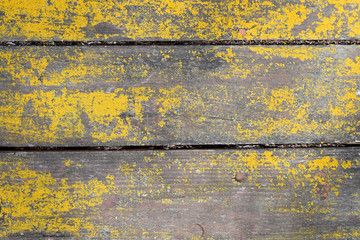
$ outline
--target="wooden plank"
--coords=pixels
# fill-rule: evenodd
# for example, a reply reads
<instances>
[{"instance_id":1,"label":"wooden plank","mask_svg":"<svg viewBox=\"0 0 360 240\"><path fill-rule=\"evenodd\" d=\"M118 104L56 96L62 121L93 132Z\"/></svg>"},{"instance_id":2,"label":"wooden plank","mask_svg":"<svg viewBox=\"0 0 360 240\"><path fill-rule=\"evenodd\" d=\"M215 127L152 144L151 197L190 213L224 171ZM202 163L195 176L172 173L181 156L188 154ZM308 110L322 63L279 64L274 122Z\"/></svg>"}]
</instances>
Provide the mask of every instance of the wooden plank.
<instances>
[{"instance_id":1,"label":"wooden plank","mask_svg":"<svg viewBox=\"0 0 360 240\"><path fill-rule=\"evenodd\" d=\"M359 141L360 117L359 100L360 46L216 46L192 46L126 47L115 46L107 47L0 47L1 62L0 73L1 78L0 93L0 146L94 146L199 144L298 143L353 142Z\"/></svg>"},{"instance_id":2,"label":"wooden plank","mask_svg":"<svg viewBox=\"0 0 360 240\"><path fill-rule=\"evenodd\" d=\"M95 238L194 239L358 239L360 235L360 185L359 158L360 148L327 148L323 149L259 149L255 150L179 151L65 152L0 152L1 186L1 209L0 236L10 239L26 238L31 239L47 236Z\"/></svg>"},{"instance_id":3,"label":"wooden plank","mask_svg":"<svg viewBox=\"0 0 360 240\"><path fill-rule=\"evenodd\" d=\"M303 0L299 1L287 0L248 1L232 0L213 1L209 0L164 0L160 1L154 0L141 1L137 0L129 0L125 1L111 0L106 1L96 0L89 1L81 0L75 2L70 0L40 0L36 1L20 0L2 0L0 4L0 41L27 40L51 41L56 40L78 40L82 41L101 40L115 41L120 40L196 40L200 39L213 40L243 39L247 40L260 39L264 40L273 39L347 39L360 38L360 23L359 18L360 0Z\"/></svg>"}]
</instances>

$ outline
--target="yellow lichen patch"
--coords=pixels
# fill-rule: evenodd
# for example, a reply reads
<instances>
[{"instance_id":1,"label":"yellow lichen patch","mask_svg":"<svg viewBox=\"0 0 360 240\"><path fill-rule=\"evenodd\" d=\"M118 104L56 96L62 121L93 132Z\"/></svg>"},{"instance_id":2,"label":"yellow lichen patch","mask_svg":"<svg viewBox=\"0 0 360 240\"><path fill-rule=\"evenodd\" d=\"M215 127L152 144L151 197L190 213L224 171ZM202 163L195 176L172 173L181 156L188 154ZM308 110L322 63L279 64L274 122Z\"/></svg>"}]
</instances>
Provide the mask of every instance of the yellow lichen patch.
<instances>
[{"instance_id":1,"label":"yellow lichen patch","mask_svg":"<svg viewBox=\"0 0 360 240\"><path fill-rule=\"evenodd\" d=\"M2 79L8 81L10 85L33 86L78 86L84 84L95 84L100 82L111 83L131 82L131 84L141 86L150 83L155 79L160 79L166 83L173 79L179 79L184 80L189 69L196 74L204 74L204 71L190 68L193 64L201 68L206 67L210 75L226 79L230 77L239 77L244 78L260 67L252 66L250 69L250 64L241 60L235 48L229 47L222 48L214 47L207 47L202 49L177 47L173 48L165 47L153 49L151 52L142 50L139 54L137 50L131 50L131 52L127 52L127 48L115 48L113 47L96 49L76 47L66 47L60 51L55 47L17 47L13 48L0 48L0 73L6 78ZM218 63L225 61L230 65L227 69L220 69ZM184 58L187 66L183 64ZM187 61L191 58L191 62ZM156 62L155 66L152 64Z\"/></svg>"},{"instance_id":2,"label":"yellow lichen patch","mask_svg":"<svg viewBox=\"0 0 360 240\"><path fill-rule=\"evenodd\" d=\"M160 38L165 39L286 39L352 38L359 36L359 23L358 19L359 3L355 1L304 0L299 2L270 0L266 1L241 1L237 0L223 1L216 1L164 0L160 1L150 0L140 1L136 0L122 1L110 0L105 3L101 0L87 1L82 0L75 3L70 0L41 0L34 3L23 0L5 0L0 2L1 16L0 37L4 40L20 39L51 40L85 40L119 38L146 39Z\"/></svg>"},{"instance_id":3,"label":"yellow lichen patch","mask_svg":"<svg viewBox=\"0 0 360 240\"><path fill-rule=\"evenodd\" d=\"M342 62L343 69L342 67L338 69L337 69L340 74L342 73L344 75L352 75L354 74L359 75L360 73L360 57L356 57L355 59L347 58Z\"/></svg>"},{"instance_id":4,"label":"yellow lichen patch","mask_svg":"<svg viewBox=\"0 0 360 240\"><path fill-rule=\"evenodd\" d=\"M291 48L287 47L272 48L266 47L252 47L251 50L266 57L279 57L285 59L292 58L307 61L311 60L311 64L319 69L323 69L320 75L313 79L296 79L291 83L295 86L280 86L276 89L270 88L261 83L253 89L248 92L252 99L247 106L261 114L262 119L249 119L249 121L243 121L238 124L239 137L254 140L275 134L288 135L297 134L302 135L308 132L319 136L322 135L330 129L353 132L358 137L356 114L359 110L358 81L355 76L359 70L358 64L359 58L349 59L351 58L339 59L328 58L326 62L321 61L325 54L329 54L336 51L336 47L325 49L295 47ZM289 65L277 65L277 69L289 68Z\"/></svg>"},{"instance_id":5,"label":"yellow lichen patch","mask_svg":"<svg viewBox=\"0 0 360 240\"><path fill-rule=\"evenodd\" d=\"M325 39L329 37L329 33L334 38L339 38L345 26L345 28L349 37L353 37L358 36L359 31L358 26L359 22L354 20L358 15L358 11L349 11L349 9L358 8L360 3L356 1L348 2L350 1L326 1L328 3L318 7L320 8L317 14L318 20L315 20L312 24L312 28L306 29L302 31L299 35L300 39L306 36L310 39L322 38ZM336 33L336 29L340 29L340 31ZM321 11L326 9L328 11Z\"/></svg>"},{"instance_id":6,"label":"yellow lichen patch","mask_svg":"<svg viewBox=\"0 0 360 240\"><path fill-rule=\"evenodd\" d=\"M162 117L165 117L165 114L170 111L168 110L173 110L175 114L177 113L176 109L180 107L182 101L183 95L185 89L181 86L176 86L178 87L167 90L169 89L164 89L160 90L161 97L158 98L158 103L162 104L160 105L162 106L158 110Z\"/></svg>"},{"instance_id":7,"label":"yellow lichen patch","mask_svg":"<svg viewBox=\"0 0 360 240\"><path fill-rule=\"evenodd\" d=\"M359 239L360 237L360 231L358 230L349 230L344 227L339 227L336 232L332 233L328 233L321 235L322 239Z\"/></svg>"},{"instance_id":8,"label":"yellow lichen patch","mask_svg":"<svg viewBox=\"0 0 360 240\"><path fill-rule=\"evenodd\" d=\"M23 158L4 153L0 162L0 175L1 183L0 204L2 208L0 217L5 223L0 232L1 236L32 232L48 234L63 234L78 237L94 237L135 238L139 236L174 238L174 224L166 211L174 211L182 215L188 213L203 214L212 221L219 220L224 215L230 215L251 198L259 209L255 216L275 216L286 219L293 219L304 226L305 237L312 236L308 231L313 230L313 236L332 236L338 232L345 236L356 236L354 231L347 232L334 228L325 232L321 229L312 229L313 224L325 221L333 224L348 217L356 217L360 214L358 206L359 198L357 191L349 195L349 191L357 188L352 183L358 163L356 149L322 149L259 149L219 151L170 151L164 151L106 152L91 153L71 152L72 157L68 158L68 152L59 160L56 153L48 155L44 153L25 153ZM285 230L270 236L277 240L286 231L287 236L300 236L298 230ZM351 208L343 208L339 201L350 200ZM159 229L159 222L168 221L163 228ZM100 175L101 179L90 177L95 172ZM244 207L242 211L246 213L253 208ZM211 215L211 208L215 207L216 214ZM239 172L242 176L241 180L235 178ZM188 219L184 224L191 223L193 219ZM81 162L84 169L77 167Z\"/></svg>"},{"instance_id":9,"label":"yellow lichen patch","mask_svg":"<svg viewBox=\"0 0 360 240\"><path fill-rule=\"evenodd\" d=\"M69 139L83 138L88 133L94 142L106 142L114 140L121 139L132 142L141 142L153 138L148 133L147 128L140 129L135 125L143 121L144 105L146 102L151 101L155 108L159 119L167 117L171 115L179 113L177 109L181 106L188 108L189 114L194 110L191 109L197 106L192 102L189 101L188 93L180 85L173 88L163 88L156 90L149 87L134 87L127 90L117 88L111 92L105 92L101 90L88 92L79 90L71 91L64 88L60 91L53 90L49 91L34 91L30 93L22 94L11 91L4 91L0 93L0 98L4 100L4 105L0 106L0 124L9 134L9 140L24 142L31 141L39 143L52 142L63 142ZM160 120L159 125L163 126L167 123L160 124L164 120ZM166 118L171 123L173 118ZM133 112L135 116L131 116Z\"/></svg>"},{"instance_id":10,"label":"yellow lichen patch","mask_svg":"<svg viewBox=\"0 0 360 240\"><path fill-rule=\"evenodd\" d=\"M304 5L296 4L288 4L285 6L280 8L273 11L269 11L268 16L264 16L259 19L260 24L256 27L251 27L247 33L251 36L257 36L268 39L293 39L294 37L292 30L297 26L301 25L305 21L307 17L312 11ZM270 21L266 21L267 17Z\"/></svg>"},{"instance_id":11,"label":"yellow lichen patch","mask_svg":"<svg viewBox=\"0 0 360 240\"><path fill-rule=\"evenodd\" d=\"M349 181L354 173L343 171L357 164L354 159L342 159L321 154L320 151L305 150L291 151L293 150L258 151L248 150L244 151L225 152L207 155L190 159L174 160L169 171L183 173L175 180L179 183L171 187L171 192L177 196L187 196L194 203L211 201L216 195L227 196L233 192L235 187L240 185L248 190L253 189L255 195L266 192L266 211L277 216L286 218L290 217L307 224L315 221L335 221L346 213L341 212L338 201L342 201L344 196L342 186L343 181ZM234 180L232 185L228 179L234 177L239 173L244 177L240 183ZM287 232L287 234L299 234L295 232ZM165 201L166 205L175 203L169 203ZM317 234L323 233L319 230Z\"/></svg>"},{"instance_id":12,"label":"yellow lichen patch","mask_svg":"<svg viewBox=\"0 0 360 240\"><path fill-rule=\"evenodd\" d=\"M289 111L292 106L294 106L295 100L294 92L293 89L289 89L286 87L283 88L271 90L270 98L266 99L265 99L264 103L267 107L267 110L273 111L277 111L281 112L285 111Z\"/></svg>"},{"instance_id":13,"label":"yellow lichen patch","mask_svg":"<svg viewBox=\"0 0 360 240\"><path fill-rule=\"evenodd\" d=\"M72 164L73 164L72 160L68 159L65 161L64 160L64 165L68 167Z\"/></svg>"},{"instance_id":14,"label":"yellow lichen patch","mask_svg":"<svg viewBox=\"0 0 360 240\"><path fill-rule=\"evenodd\" d=\"M94 221L93 217L97 210L99 205L111 194L116 193L116 189L113 181L110 177L105 181L101 181L95 178L85 182L79 181L69 184L67 178L56 179L48 172L30 170L27 165L20 157L14 157L10 159L5 159L0 162L0 166L2 170L0 177L1 181L1 188L0 197L2 226L7 226L0 229L0 236L4 237L10 234L23 232L39 232L53 234L70 234L77 237L86 236L97 236L98 232L104 227ZM69 159L65 163L66 166L73 161Z\"/></svg>"},{"instance_id":15,"label":"yellow lichen patch","mask_svg":"<svg viewBox=\"0 0 360 240\"><path fill-rule=\"evenodd\" d=\"M317 48L306 46L302 46L280 47L265 47L257 46L255 47L249 47L252 51L256 53L261 55L265 55L266 58L271 58L275 57L290 58L299 59L303 61L306 60L312 59L321 53L325 53L330 50L322 48Z\"/></svg>"},{"instance_id":16,"label":"yellow lichen patch","mask_svg":"<svg viewBox=\"0 0 360 240\"><path fill-rule=\"evenodd\" d=\"M88 48L66 48L62 54L56 49L51 50L35 47L27 53L26 48L4 49L0 52L2 62L0 71L4 78L4 87L0 94L3 103L0 107L0 125L4 132L4 141L20 143L61 143L87 138L90 143L99 144L114 141L141 144L166 138L175 139L203 142L218 137L217 141L263 142L270 139L283 142L293 137L306 141L340 138L355 139L359 136L357 116L359 103L359 58L340 54L344 51L357 51L357 47L320 47L268 46L248 47L200 47L158 47L148 52L141 48L137 51L117 48L102 48L98 52Z\"/></svg>"},{"instance_id":17,"label":"yellow lichen patch","mask_svg":"<svg viewBox=\"0 0 360 240\"><path fill-rule=\"evenodd\" d=\"M353 160L339 159L310 151L303 151L303 153L288 151L257 151L250 150L244 151L223 152L215 155L210 153L191 158L173 159L169 162L168 154L160 155L154 153L154 157L146 157L146 163L157 163L148 166L133 164L130 167L129 163L120 166L119 170L129 178L127 183L123 187L128 187L124 195L153 198L161 198L162 204L179 204L175 198L169 201L168 196L181 196L193 202L201 201L206 202L212 199L214 195L223 192L231 192L234 186L228 179L240 172L244 175L246 186L250 185L265 191L274 192L285 191L288 197L281 201L283 205L270 210L280 212L292 212L304 214L310 214L306 219L312 214L324 212L335 207L330 200L324 207L318 202L324 199L337 197L340 192L340 185L343 180L350 177L351 173L345 173L344 170L351 168L357 163ZM163 177L173 173L177 178L170 181ZM141 189L134 189L133 181L141 185ZM298 155L301 155L302 161L298 162ZM162 162L167 165L158 164ZM209 176L214 180L210 181Z\"/></svg>"},{"instance_id":18,"label":"yellow lichen patch","mask_svg":"<svg viewBox=\"0 0 360 240\"><path fill-rule=\"evenodd\" d=\"M155 201L159 200L163 204L171 204L177 201L172 199L170 193L171 185L166 183L165 179L163 177L164 172L168 171L168 167L155 163L147 164L142 162L138 163L134 162L128 163L120 163L118 170L118 175L122 180L118 186L118 192L122 199L123 205L125 211L124 214L133 212L129 211L129 207L134 206L138 203L146 202L146 203L155 199ZM134 234L142 231L138 228L134 230ZM129 234L127 230L120 235L125 236ZM156 229L153 229L152 232Z\"/></svg>"},{"instance_id":19,"label":"yellow lichen patch","mask_svg":"<svg viewBox=\"0 0 360 240\"><path fill-rule=\"evenodd\" d=\"M83 83L92 84L102 78L104 82L117 82L126 80L130 78L134 80L144 78L147 76L150 67L146 60L150 59L154 55L144 56L136 52L125 56L117 55L103 49L100 55L95 51L87 50L77 47L72 48L67 47L57 52L57 48L47 47L18 47L11 49L0 49L0 72L9 78L12 85L36 86L49 86L78 85ZM100 60L103 64L97 64Z\"/></svg>"},{"instance_id":20,"label":"yellow lichen patch","mask_svg":"<svg viewBox=\"0 0 360 240\"><path fill-rule=\"evenodd\" d=\"M226 48L224 49L220 48L216 48L212 49L217 51L215 56L227 62L229 66L225 69L220 69L216 71L213 71L209 74L212 76L218 77L224 80L226 80L232 78L239 78L246 79L250 74L254 74L261 69L259 65L254 65L250 67L249 66L249 62L247 62L243 60L242 59L237 52L234 52L234 49L230 47L231 48Z\"/></svg>"}]
</instances>

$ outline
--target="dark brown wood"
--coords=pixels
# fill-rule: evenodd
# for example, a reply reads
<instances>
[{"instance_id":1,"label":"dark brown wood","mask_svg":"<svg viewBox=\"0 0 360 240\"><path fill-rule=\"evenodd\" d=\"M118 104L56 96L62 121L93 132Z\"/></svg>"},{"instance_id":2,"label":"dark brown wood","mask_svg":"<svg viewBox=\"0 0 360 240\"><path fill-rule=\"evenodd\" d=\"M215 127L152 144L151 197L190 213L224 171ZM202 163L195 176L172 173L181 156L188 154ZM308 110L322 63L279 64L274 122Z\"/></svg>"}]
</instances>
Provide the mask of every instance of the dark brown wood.
<instances>
[{"instance_id":1,"label":"dark brown wood","mask_svg":"<svg viewBox=\"0 0 360 240\"><path fill-rule=\"evenodd\" d=\"M9 239L30 239L48 237L117 238L174 239L295 239L357 239L360 233L359 224L360 199L359 148L310 148L304 149L228 150L206 151L180 150L175 151L71 152L1 152L0 157L1 210L0 235Z\"/></svg>"}]
</instances>

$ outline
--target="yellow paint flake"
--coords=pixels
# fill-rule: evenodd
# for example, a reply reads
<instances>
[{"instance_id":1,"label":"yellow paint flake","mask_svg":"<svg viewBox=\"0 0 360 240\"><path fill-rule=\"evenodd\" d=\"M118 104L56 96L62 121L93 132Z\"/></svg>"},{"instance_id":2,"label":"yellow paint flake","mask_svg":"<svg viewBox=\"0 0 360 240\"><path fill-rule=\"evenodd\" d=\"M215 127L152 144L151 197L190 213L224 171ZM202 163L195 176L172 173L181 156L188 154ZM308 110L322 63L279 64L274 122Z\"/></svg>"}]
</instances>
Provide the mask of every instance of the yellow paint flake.
<instances>
[{"instance_id":1,"label":"yellow paint flake","mask_svg":"<svg viewBox=\"0 0 360 240\"><path fill-rule=\"evenodd\" d=\"M316 48L305 46L298 46L270 47L265 47L258 46L254 47L249 47L251 50L258 54L265 55L265 57L276 57L300 59L301 61L312 59L318 54L321 52L325 52L326 50L320 48Z\"/></svg>"},{"instance_id":2,"label":"yellow paint flake","mask_svg":"<svg viewBox=\"0 0 360 240\"><path fill-rule=\"evenodd\" d=\"M68 167L73 163L71 159L69 159L65 161L64 164L64 165Z\"/></svg>"},{"instance_id":3,"label":"yellow paint flake","mask_svg":"<svg viewBox=\"0 0 360 240\"><path fill-rule=\"evenodd\" d=\"M172 199L162 199L162 201L160 201L164 204L172 204L173 203Z\"/></svg>"},{"instance_id":4,"label":"yellow paint flake","mask_svg":"<svg viewBox=\"0 0 360 240\"><path fill-rule=\"evenodd\" d=\"M285 88L271 90L270 98L269 99L265 99L264 103L267 107L267 110L274 111L278 111L280 112L285 111L289 111L292 106L294 105L295 101L295 99L293 89L287 89L287 87L283 87Z\"/></svg>"},{"instance_id":5,"label":"yellow paint flake","mask_svg":"<svg viewBox=\"0 0 360 240\"><path fill-rule=\"evenodd\" d=\"M175 110L175 114L176 112L176 108L179 108L182 101L183 93L186 90L181 86L176 86L175 88L169 89L170 90L164 89L160 90L161 97L159 98L158 99L158 103L162 105L159 109L159 112L163 118L165 115L170 110Z\"/></svg>"}]
</instances>

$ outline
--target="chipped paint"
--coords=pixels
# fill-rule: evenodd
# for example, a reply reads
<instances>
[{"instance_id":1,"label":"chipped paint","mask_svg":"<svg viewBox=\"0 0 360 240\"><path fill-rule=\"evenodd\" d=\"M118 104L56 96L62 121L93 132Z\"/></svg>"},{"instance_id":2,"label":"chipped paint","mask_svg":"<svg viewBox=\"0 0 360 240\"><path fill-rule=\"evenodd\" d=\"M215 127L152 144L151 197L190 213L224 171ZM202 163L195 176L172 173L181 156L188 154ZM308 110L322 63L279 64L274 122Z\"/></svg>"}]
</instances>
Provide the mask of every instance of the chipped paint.
<instances>
[{"instance_id":1,"label":"chipped paint","mask_svg":"<svg viewBox=\"0 0 360 240\"><path fill-rule=\"evenodd\" d=\"M358 192L353 192L351 196L347 193L349 187L357 187L349 184L356 179L356 171L348 171L359 166L358 150L354 148L349 150L329 149L314 149L209 151L199 151L189 154L183 151L169 151L125 152L27 153L22 156L14 156L4 153L0 154L1 182L1 218L4 224L0 231L1 236L32 233L53 234L58 233L78 237L96 237L131 238L144 236L146 238L174 238L179 234L185 238L196 237L187 225L194 221L193 214L206 217L206 237L217 239L221 236L215 230L219 224L226 229L252 212L252 205L245 205L249 196L260 211L254 213L259 225L268 223L266 219L272 216L297 221L304 227L301 231L284 226L283 230L274 232L266 230L260 234L274 240L286 235L289 239L301 236L324 238L356 237L358 233L357 229L352 227L345 229L340 228L314 229L312 225L325 221L333 223L359 216L360 212ZM240 172L247 176L246 182L235 181L234 176ZM326 197L318 195L320 184L327 186ZM234 238L249 223L245 222L232 233ZM338 203L348 199L351 208L344 208ZM230 216L240 208L244 216ZM178 217L169 218L168 211L175 211ZM256 237L257 232L251 232L247 237ZM227 221L222 220L222 216L228 216ZM92 177L95 172L100 177ZM217 208L210 211L215 204ZM271 225L266 229L272 229Z\"/></svg>"},{"instance_id":2,"label":"chipped paint","mask_svg":"<svg viewBox=\"0 0 360 240\"><path fill-rule=\"evenodd\" d=\"M101 226L94 221L91 217L95 215L98 210L98 206L111 194L116 193L116 188L110 175L105 182L94 178L86 182L80 181L73 183L68 183L68 178L55 179L48 171L37 171L29 169L26 163L29 159L24 160L20 157L9 157L1 160L0 164L1 168L1 192L0 197L1 211L0 215L1 219L0 237L4 237L11 234L33 232L70 234L77 237L86 235L87 237L95 236ZM65 161L65 166L69 168L72 161L69 159Z\"/></svg>"},{"instance_id":3,"label":"chipped paint","mask_svg":"<svg viewBox=\"0 0 360 240\"><path fill-rule=\"evenodd\" d=\"M14 48L2 48L0 52L2 63L0 68L4 85L0 92L1 103L0 124L3 142L21 145L28 144L75 144L81 139L91 146L105 143L140 144L157 143L165 138L168 145L172 140L184 143L195 141L201 143L209 141L246 143L274 141L282 142L308 141L356 141L359 137L359 80L360 58L350 52L359 51L357 46L301 47L291 46L259 46L253 47L160 47L151 50L139 47L136 51L125 48L96 48L66 47L61 49L48 47ZM298 74L292 71L303 71Z\"/></svg>"},{"instance_id":4,"label":"chipped paint","mask_svg":"<svg viewBox=\"0 0 360 240\"><path fill-rule=\"evenodd\" d=\"M168 0L156 1L152 0L140 1L136 0L122 1L111 0L104 4L101 0L87 1L81 0L74 3L69 0L42 0L35 3L23 0L5 0L0 2L1 16L0 39L5 40L63 40L130 39L134 40L145 39L207 39L211 40L218 39L328 39L358 38L360 34L359 9L359 1L353 1L305 0L296 2L290 1L241 1L237 0L225 1L212 1Z\"/></svg>"},{"instance_id":5,"label":"chipped paint","mask_svg":"<svg viewBox=\"0 0 360 240\"><path fill-rule=\"evenodd\" d=\"M57 142L62 143L74 139L84 138L88 133L94 142L107 142L122 139L129 142L136 142L141 143L152 138L146 127L139 130L137 126L138 122L142 122L144 113L142 104L146 104L155 94L156 104L161 121L157 124L162 128L168 124L169 120L163 120L170 113L177 114L176 108L183 103L182 97L186 96L186 91L180 86L172 88L162 88L157 91L152 88L139 87L131 88L126 91L120 88L116 88L113 92L107 93L101 90L88 92L80 91L70 91L66 88L62 88L61 92L55 90L49 91L36 91L26 94L22 94L10 91L4 91L0 93L0 98L5 100L7 104L0 107L1 114L0 119L0 123L9 133L15 137L12 141L17 141L17 136L22 136L22 143L30 142L44 143L48 142L52 143ZM93 128L90 132L86 129L84 121L88 121ZM128 112L134 113L134 117L125 116ZM24 119L23 115L31 116L33 117Z\"/></svg>"}]
</instances>

